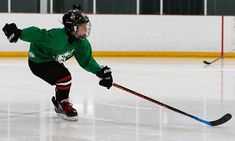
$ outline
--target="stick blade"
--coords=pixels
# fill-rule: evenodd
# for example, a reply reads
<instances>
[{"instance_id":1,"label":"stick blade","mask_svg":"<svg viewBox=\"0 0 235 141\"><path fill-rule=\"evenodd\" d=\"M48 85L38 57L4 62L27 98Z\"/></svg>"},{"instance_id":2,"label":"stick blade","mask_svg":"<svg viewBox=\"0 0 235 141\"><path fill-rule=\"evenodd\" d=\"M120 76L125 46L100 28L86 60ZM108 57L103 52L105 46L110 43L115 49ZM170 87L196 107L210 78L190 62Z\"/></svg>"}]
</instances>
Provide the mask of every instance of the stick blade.
<instances>
[{"instance_id":1,"label":"stick blade","mask_svg":"<svg viewBox=\"0 0 235 141\"><path fill-rule=\"evenodd\" d=\"M210 122L211 126L217 126L225 123L231 119L232 117L233 116L229 113L225 114L224 116L217 120L213 121Z\"/></svg>"},{"instance_id":2,"label":"stick blade","mask_svg":"<svg viewBox=\"0 0 235 141\"><path fill-rule=\"evenodd\" d=\"M208 65L212 63L209 62L204 60L203 63L207 64Z\"/></svg>"}]
</instances>

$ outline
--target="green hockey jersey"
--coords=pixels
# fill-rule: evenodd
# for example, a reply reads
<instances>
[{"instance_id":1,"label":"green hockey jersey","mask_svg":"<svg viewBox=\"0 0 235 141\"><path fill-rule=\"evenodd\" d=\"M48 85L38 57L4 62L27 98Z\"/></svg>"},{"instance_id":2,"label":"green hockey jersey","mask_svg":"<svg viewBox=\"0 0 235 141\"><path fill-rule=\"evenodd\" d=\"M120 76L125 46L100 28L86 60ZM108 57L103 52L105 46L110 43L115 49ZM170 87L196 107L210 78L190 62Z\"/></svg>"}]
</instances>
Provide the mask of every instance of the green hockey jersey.
<instances>
[{"instance_id":1,"label":"green hockey jersey","mask_svg":"<svg viewBox=\"0 0 235 141\"><path fill-rule=\"evenodd\" d=\"M91 46L89 42L86 38L82 40L76 39L71 45L68 41L68 36L65 29L63 28L56 28L48 30L44 29L40 29L34 26L33 26L23 29L22 30L20 38L20 39L27 42L30 42L30 47L28 55L30 60L37 63L53 61L57 61L61 63L65 62L67 60L73 56L74 56L81 67L90 72L96 74L101 68L97 62L94 59L92 55L92 51Z\"/></svg>"}]
</instances>

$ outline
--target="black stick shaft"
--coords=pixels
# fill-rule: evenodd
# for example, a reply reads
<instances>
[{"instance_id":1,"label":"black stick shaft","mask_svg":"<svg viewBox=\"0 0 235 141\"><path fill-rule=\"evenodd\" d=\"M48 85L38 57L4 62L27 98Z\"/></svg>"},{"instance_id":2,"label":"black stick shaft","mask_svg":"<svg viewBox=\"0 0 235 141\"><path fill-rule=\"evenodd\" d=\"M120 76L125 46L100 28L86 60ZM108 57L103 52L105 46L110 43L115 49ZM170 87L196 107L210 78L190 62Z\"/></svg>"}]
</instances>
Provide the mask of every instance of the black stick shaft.
<instances>
[{"instance_id":1,"label":"black stick shaft","mask_svg":"<svg viewBox=\"0 0 235 141\"><path fill-rule=\"evenodd\" d=\"M204 120L192 115L182 111L173 107L158 101L144 95L129 89L123 86L119 85L115 83L111 84L115 87L125 91L132 94L144 99L159 105L171 110L176 112L187 116L198 121L208 125L210 126L215 126L215 125L215 124L212 125L212 122ZM217 124L216 125L218 125L223 123L227 121L222 121L221 123ZM227 122L229 120L228 118ZM213 124L214 122L215 122L214 120Z\"/></svg>"}]
</instances>

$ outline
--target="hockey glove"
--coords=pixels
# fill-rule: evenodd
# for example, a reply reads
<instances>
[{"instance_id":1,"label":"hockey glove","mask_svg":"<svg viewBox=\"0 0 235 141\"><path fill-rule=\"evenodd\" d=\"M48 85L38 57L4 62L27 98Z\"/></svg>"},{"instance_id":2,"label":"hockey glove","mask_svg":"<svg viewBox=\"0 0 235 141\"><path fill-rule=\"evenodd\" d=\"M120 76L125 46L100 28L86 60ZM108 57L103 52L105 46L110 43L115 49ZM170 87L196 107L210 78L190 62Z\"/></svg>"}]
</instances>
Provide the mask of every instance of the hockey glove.
<instances>
[{"instance_id":1,"label":"hockey glove","mask_svg":"<svg viewBox=\"0 0 235 141\"><path fill-rule=\"evenodd\" d=\"M102 65L100 72L99 70L96 75L100 78L99 85L103 86L109 89L112 85L113 81L112 74L110 73L112 73L110 68L107 66L103 67Z\"/></svg>"},{"instance_id":2,"label":"hockey glove","mask_svg":"<svg viewBox=\"0 0 235 141\"><path fill-rule=\"evenodd\" d=\"M5 34L10 42L13 43L17 42L17 41L19 38L22 30L18 29L15 23L10 23L12 24L5 24L5 25L2 29Z\"/></svg>"}]
</instances>

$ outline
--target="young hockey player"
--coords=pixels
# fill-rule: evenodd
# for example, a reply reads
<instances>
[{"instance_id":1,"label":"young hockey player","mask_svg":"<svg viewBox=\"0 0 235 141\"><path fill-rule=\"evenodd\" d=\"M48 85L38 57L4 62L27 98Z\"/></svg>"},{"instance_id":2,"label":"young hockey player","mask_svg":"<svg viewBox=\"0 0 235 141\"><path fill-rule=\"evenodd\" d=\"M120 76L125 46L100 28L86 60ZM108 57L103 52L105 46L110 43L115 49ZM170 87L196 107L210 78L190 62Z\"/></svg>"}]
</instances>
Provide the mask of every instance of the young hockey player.
<instances>
[{"instance_id":1,"label":"young hockey player","mask_svg":"<svg viewBox=\"0 0 235 141\"><path fill-rule=\"evenodd\" d=\"M99 84L109 89L112 85L113 79L111 74L111 70L108 66L102 67L96 62L92 56L92 51L90 43L86 37L89 35L91 26L89 19L83 12L77 9L70 10L62 16L62 21L65 28L54 28L49 30L43 29L33 26L26 28L22 29L18 29L15 23L6 24L2 29L10 42L15 43L19 39L30 43L30 48L28 54L28 64L33 74L39 77L48 83L55 86L55 96L52 97L52 101L55 107L55 112L63 119L75 121L78 120L78 115L76 109L74 109L69 101L69 95L70 89L72 82L72 78L69 70L65 67L63 63L70 58L74 56L81 67L85 70L94 74L100 78Z\"/></svg>"}]
</instances>

